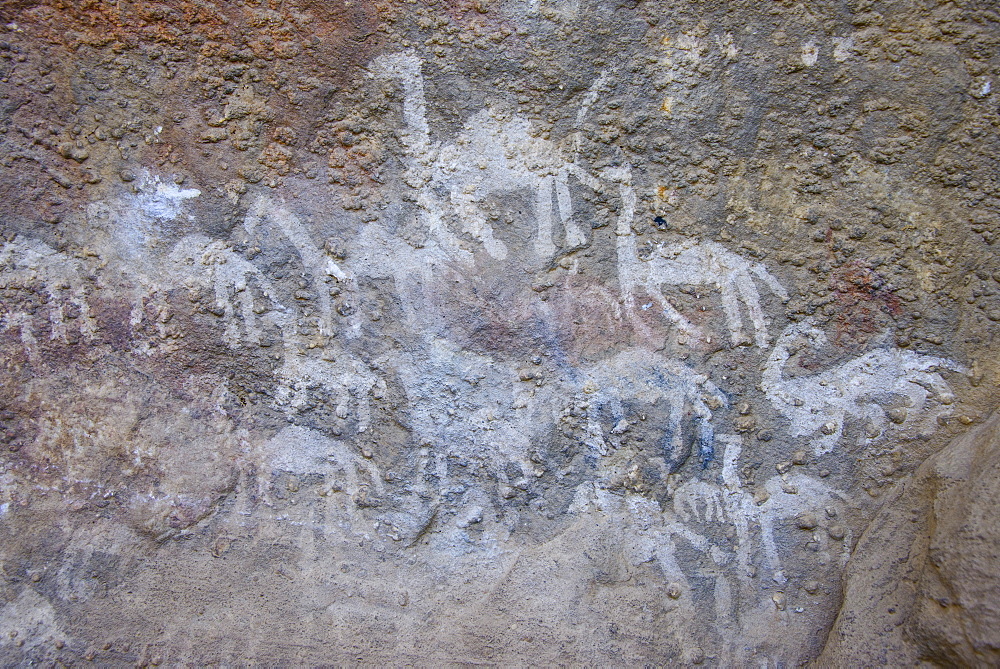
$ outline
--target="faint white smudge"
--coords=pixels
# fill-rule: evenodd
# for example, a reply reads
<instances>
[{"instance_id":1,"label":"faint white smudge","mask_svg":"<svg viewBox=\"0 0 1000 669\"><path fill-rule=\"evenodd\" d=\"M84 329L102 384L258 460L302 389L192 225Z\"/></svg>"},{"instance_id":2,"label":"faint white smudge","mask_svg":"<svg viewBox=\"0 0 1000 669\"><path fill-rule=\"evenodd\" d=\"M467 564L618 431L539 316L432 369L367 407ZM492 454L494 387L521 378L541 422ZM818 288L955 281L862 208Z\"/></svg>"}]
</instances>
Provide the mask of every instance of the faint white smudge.
<instances>
[{"instance_id":1,"label":"faint white smudge","mask_svg":"<svg viewBox=\"0 0 1000 669\"><path fill-rule=\"evenodd\" d=\"M448 455L480 462L504 484L508 483L505 466L509 463L517 464L523 476L532 476L536 469L529 457L530 451L554 420L551 412L556 403L548 389L539 389L523 406L515 409L518 392L516 371L508 366L472 352L466 351L442 339L432 339L419 354L402 358L397 370L411 404L410 421L420 441L442 449Z\"/></svg>"},{"instance_id":2,"label":"faint white smudge","mask_svg":"<svg viewBox=\"0 0 1000 669\"><path fill-rule=\"evenodd\" d=\"M818 59L819 50L815 42L810 40L810 41L803 43L801 47L801 62L807 67L811 67L815 65Z\"/></svg>"},{"instance_id":3,"label":"faint white smudge","mask_svg":"<svg viewBox=\"0 0 1000 669\"><path fill-rule=\"evenodd\" d=\"M155 282L161 269L159 253L163 246L173 240L183 222L178 222L189 201L199 196L201 192L195 188L182 188L175 184L161 182L160 177L142 169L137 178L131 185L132 191L107 200L92 202L86 206L87 222L93 237L87 242L103 256L116 257L125 264L126 271L151 283ZM185 218L189 221L194 219L189 215Z\"/></svg>"},{"instance_id":4,"label":"faint white smudge","mask_svg":"<svg viewBox=\"0 0 1000 669\"><path fill-rule=\"evenodd\" d=\"M19 642L24 644L20 652L51 644L53 639L71 643L71 637L67 636L59 624L56 612L50 602L31 587L23 587L19 595L0 609L0 647L11 646Z\"/></svg>"},{"instance_id":5,"label":"faint white smudge","mask_svg":"<svg viewBox=\"0 0 1000 669\"><path fill-rule=\"evenodd\" d=\"M186 200L200 196L201 191L194 188L181 189L178 185L170 183L163 183L158 176L147 174L137 181L138 192L135 196L136 205L147 215L157 219L173 219L181 213L182 203Z\"/></svg>"},{"instance_id":6,"label":"faint white smudge","mask_svg":"<svg viewBox=\"0 0 1000 669\"><path fill-rule=\"evenodd\" d=\"M736 60L738 56L738 50L734 42L734 37L731 33L727 32L720 35L716 35L715 40L717 45L722 52L725 58L729 60Z\"/></svg>"},{"instance_id":7,"label":"faint white smudge","mask_svg":"<svg viewBox=\"0 0 1000 669\"><path fill-rule=\"evenodd\" d=\"M832 39L834 47L832 56L836 62L842 63L846 61L852 56L855 49L854 36L848 36L846 37L835 37Z\"/></svg>"}]
</instances>

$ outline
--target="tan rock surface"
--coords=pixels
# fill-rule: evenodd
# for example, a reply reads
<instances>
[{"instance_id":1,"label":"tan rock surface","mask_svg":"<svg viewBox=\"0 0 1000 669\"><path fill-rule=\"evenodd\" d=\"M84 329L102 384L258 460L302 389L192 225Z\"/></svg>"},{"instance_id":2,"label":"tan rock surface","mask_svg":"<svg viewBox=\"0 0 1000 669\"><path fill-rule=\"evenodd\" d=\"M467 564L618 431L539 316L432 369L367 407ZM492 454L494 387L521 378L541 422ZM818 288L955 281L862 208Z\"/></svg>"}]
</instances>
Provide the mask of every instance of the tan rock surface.
<instances>
[{"instance_id":1,"label":"tan rock surface","mask_svg":"<svg viewBox=\"0 0 1000 669\"><path fill-rule=\"evenodd\" d=\"M996 666L1000 661L1000 450L1000 414L956 440L921 466L912 476L898 483L859 541L846 573L844 602L818 665L838 666L880 665L901 666L927 661L943 665L972 666Z\"/></svg>"}]
</instances>

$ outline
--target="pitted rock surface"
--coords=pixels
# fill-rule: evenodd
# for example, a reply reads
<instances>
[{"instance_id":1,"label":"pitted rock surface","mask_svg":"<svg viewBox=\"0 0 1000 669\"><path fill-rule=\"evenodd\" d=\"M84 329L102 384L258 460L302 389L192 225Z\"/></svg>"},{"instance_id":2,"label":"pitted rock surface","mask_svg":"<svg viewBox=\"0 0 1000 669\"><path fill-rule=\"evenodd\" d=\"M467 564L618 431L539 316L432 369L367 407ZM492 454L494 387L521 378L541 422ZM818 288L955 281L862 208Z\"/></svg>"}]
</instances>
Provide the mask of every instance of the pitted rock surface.
<instances>
[{"instance_id":1,"label":"pitted rock surface","mask_svg":"<svg viewBox=\"0 0 1000 669\"><path fill-rule=\"evenodd\" d=\"M995 661L996 563L990 415L997 406L1000 260L998 256L1000 17L990 2L682 3L653 0L188 0L93 2L11 0L0 5L0 655L7 664L669 664L717 666Z\"/></svg>"}]
</instances>

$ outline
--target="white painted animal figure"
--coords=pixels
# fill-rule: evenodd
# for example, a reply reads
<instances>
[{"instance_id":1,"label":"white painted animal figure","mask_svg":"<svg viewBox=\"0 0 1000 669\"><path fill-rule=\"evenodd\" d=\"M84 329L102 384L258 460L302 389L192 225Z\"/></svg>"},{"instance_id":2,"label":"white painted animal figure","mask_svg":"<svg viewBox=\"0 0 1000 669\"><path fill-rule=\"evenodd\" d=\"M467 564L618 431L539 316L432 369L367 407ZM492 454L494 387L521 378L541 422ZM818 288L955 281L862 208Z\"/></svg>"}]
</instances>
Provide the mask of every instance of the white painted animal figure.
<instances>
[{"instance_id":1,"label":"white painted animal figure","mask_svg":"<svg viewBox=\"0 0 1000 669\"><path fill-rule=\"evenodd\" d=\"M364 458L353 450L343 441L332 439L320 431L297 425L288 425L261 446L261 459L270 471L287 471L298 475L323 474L326 479L325 483L328 489L335 492L342 492L353 498L364 494L367 487L376 495L384 494L383 477L379 467L373 460Z\"/></svg>"},{"instance_id":2,"label":"white painted animal figure","mask_svg":"<svg viewBox=\"0 0 1000 669\"><path fill-rule=\"evenodd\" d=\"M176 277L177 281L189 287L200 286L210 287L213 291L217 308L221 309L225 329L224 340L232 348L248 345L257 345L260 340L256 300L259 293L270 302L269 311L284 312L285 308L280 302L275 288L257 267L229 249L227 243L219 240L213 240L202 235L189 235L180 240L168 255L169 267L167 271Z\"/></svg>"},{"instance_id":3,"label":"white painted animal figure","mask_svg":"<svg viewBox=\"0 0 1000 669\"><path fill-rule=\"evenodd\" d=\"M8 290L33 290L38 285L47 297L46 309L50 328L49 339L68 342L69 333L68 322L73 322L83 338L91 340L97 329L90 312L90 307L79 261L65 254L57 252L40 241L20 236L0 247L0 288ZM30 359L37 356L37 343L34 320L30 313L15 310L13 300L0 309L0 331L17 326Z\"/></svg>"},{"instance_id":4,"label":"white painted animal figure","mask_svg":"<svg viewBox=\"0 0 1000 669\"><path fill-rule=\"evenodd\" d=\"M741 438L737 435L719 435L724 446L721 485L711 481L689 480L679 485L673 492L675 514L685 523L707 525L732 524L736 531L736 555L740 578L746 583L749 576L753 550L750 528L751 523L757 523L761 530L760 540L767 565L773 572L773 580L782 584L786 581L774 531L783 522L803 520L806 514L812 515L818 526L831 520L830 515L841 516L850 501L844 494L816 479L804 474L796 473L773 477L764 483L761 495L757 499L742 487L737 471ZM841 546L841 563L847 563L851 544L851 532L845 528ZM821 528L810 537L822 545L828 543L825 528Z\"/></svg>"},{"instance_id":5,"label":"white painted animal figure","mask_svg":"<svg viewBox=\"0 0 1000 669\"><path fill-rule=\"evenodd\" d=\"M346 419L355 414L357 432L362 433L369 428L371 417L370 396L381 397L386 388L386 383L362 362L346 354L339 355L336 360L327 360L320 357L312 357L299 352L295 346L286 346L283 363L276 373L275 407L284 410L289 417L296 415L314 399L319 398L335 404L336 417Z\"/></svg>"},{"instance_id":6,"label":"white painted animal figure","mask_svg":"<svg viewBox=\"0 0 1000 669\"><path fill-rule=\"evenodd\" d=\"M832 368L814 374L790 377L785 375L785 368L796 340L802 339L810 345L819 347L827 342L826 334L810 319L788 326L779 337L768 359L762 378L761 386L772 405L791 422L791 435L811 437L816 454L827 453L837 444L844 430L844 422L849 416L870 422L876 436L884 432L888 424L886 405L902 396L910 404L903 421L907 422L924 410L929 398L933 397L942 405L950 405L955 399L950 387L937 370L945 369L967 374L967 369L949 359L891 348L877 349ZM875 437L867 436L861 438L868 441Z\"/></svg>"},{"instance_id":7,"label":"white painted animal figure","mask_svg":"<svg viewBox=\"0 0 1000 669\"><path fill-rule=\"evenodd\" d=\"M579 485L567 512L575 515L597 510L603 519L611 521L621 532L621 550L626 560L633 565L655 561L664 579L665 593L671 607L678 607L686 616L702 618L706 613L693 594L697 592L681 563L681 556L692 552L710 557L714 567L702 562L693 575L703 584L707 578L714 579L714 604L716 624L721 626L732 617L734 606L730 584L724 566L731 561L731 554L692 528L669 509L663 511L655 500L635 493L616 494L591 481ZM685 551L677 550L686 544Z\"/></svg>"},{"instance_id":8,"label":"white painted animal figure","mask_svg":"<svg viewBox=\"0 0 1000 669\"><path fill-rule=\"evenodd\" d=\"M345 353L338 353L336 360L306 354L310 342L297 333L298 310L286 308L281 302L277 289L259 268L231 250L225 242L193 234L182 239L169 254L170 271L178 282L188 286L203 285L213 289L217 307L222 311L225 327L224 340L233 348L260 343L261 321L275 325L281 333L283 360L276 373L275 406L290 416L295 415L316 396L335 403L335 414L343 420L355 414L358 433L367 430L370 419L370 397L385 389L385 382L359 361ZM321 332L332 332L332 308L326 281L330 277L349 286L354 285L349 275L314 245L301 222L284 207L262 198L248 212L245 227L251 235L259 226L275 224L298 251L306 269L310 271L321 313ZM261 296L266 300L262 309Z\"/></svg>"},{"instance_id":9,"label":"white painted animal figure","mask_svg":"<svg viewBox=\"0 0 1000 669\"><path fill-rule=\"evenodd\" d=\"M669 245L659 244L648 257L640 257L632 224L636 208L636 197L631 181L631 171L626 167L605 169L605 175L619 184L621 207L617 228L618 276L623 299L630 313L634 311L636 294L641 291L656 301L667 319L692 336L701 336L699 329L673 307L663 293L663 286L698 285L714 286L719 289L732 343L737 345L743 341L743 320L739 306L741 301L754 328L754 342L761 348L767 347L769 340L765 316L760 303L760 297L753 280L754 276L763 281L773 293L785 301L789 299L786 291L762 264L748 261L715 242L689 240Z\"/></svg>"},{"instance_id":10,"label":"white painted animal figure","mask_svg":"<svg viewBox=\"0 0 1000 669\"><path fill-rule=\"evenodd\" d=\"M445 209L437 193L447 193L448 203L463 224L463 231L473 236L493 258L504 259L508 253L506 245L496 237L483 212L483 201L493 194L528 190L534 193L533 213L538 226L534 249L540 258L549 259L556 251L553 235L553 195L557 199L559 220L565 231L564 246L572 249L586 242L584 232L573 222L569 178L572 173L592 188L597 180L576 163L564 160L556 144L533 133L530 121L520 116L503 115L492 109L484 109L469 118L454 143L443 146L430 140L420 59L411 51L377 57L371 64L372 73L379 77L400 79L404 90L403 112L405 127L402 140L412 162L407 182L421 191L417 201L423 209L429 232L444 246L458 251L458 241L445 224ZM584 105L593 104L590 95Z\"/></svg>"},{"instance_id":11,"label":"white painted animal figure","mask_svg":"<svg viewBox=\"0 0 1000 669\"><path fill-rule=\"evenodd\" d=\"M667 422L664 426L664 450L669 469L674 472L684 463L689 455L688 441L685 437L685 422L690 421L693 425L700 458L704 467L714 456L714 431L711 423L713 407L718 408L728 403L726 397L707 377L681 364L648 351L634 349L625 351L582 371L580 376L583 392L590 406L588 410L587 443L602 455L609 454L607 439L601 420L602 410L609 410L612 417L612 435L627 428L626 404L638 402L654 406L663 400L668 408Z\"/></svg>"},{"instance_id":12,"label":"white painted animal figure","mask_svg":"<svg viewBox=\"0 0 1000 669\"><path fill-rule=\"evenodd\" d=\"M408 420L416 437L422 442L450 457L478 463L503 485L508 483L506 470L510 464L516 465L524 477L533 477L538 466L530 460L530 454L545 437L555 419L545 412L555 405L555 388L543 387L530 394L525 392L514 368L470 351L464 350L442 338L428 341L424 348L412 351L397 362L396 371L410 402Z\"/></svg>"},{"instance_id":13,"label":"white painted animal figure","mask_svg":"<svg viewBox=\"0 0 1000 669\"><path fill-rule=\"evenodd\" d=\"M295 248L306 271L319 312L319 332L325 336L332 336L336 331L333 302L330 295L331 279L346 288L348 294L356 294L356 281L349 275L328 255L315 244L305 226L287 207L261 195L247 211L243 226L249 236L262 227L265 233L276 228ZM356 311L347 317L348 327L346 334L351 338L360 335L360 313Z\"/></svg>"},{"instance_id":14,"label":"white painted animal figure","mask_svg":"<svg viewBox=\"0 0 1000 669\"><path fill-rule=\"evenodd\" d=\"M773 572L772 580L779 583L786 582L775 538L775 528L779 523L804 518L808 513L818 522L828 518L828 509L841 516L849 500L842 493L807 475L797 473L772 477L763 486L767 494L765 501L757 505L746 495L743 499L743 511L751 518L757 521L761 528L761 538L765 558ZM842 546L841 562L846 564L852 541L849 530L845 530ZM825 541L825 532L817 532L812 536L813 540Z\"/></svg>"},{"instance_id":15,"label":"white painted animal figure","mask_svg":"<svg viewBox=\"0 0 1000 669\"><path fill-rule=\"evenodd\" d=\"M441 301L450 298L438 294L442 285L464 279L465 269L447 251L433 242L416 248L378 223L364 225L357 237L346 269L359 277L376 280L391 279L402 314L402 320L409 333L431 337L441 332ZM461 308L461 303L450 306Z\"/></svg>"}]
</instances>

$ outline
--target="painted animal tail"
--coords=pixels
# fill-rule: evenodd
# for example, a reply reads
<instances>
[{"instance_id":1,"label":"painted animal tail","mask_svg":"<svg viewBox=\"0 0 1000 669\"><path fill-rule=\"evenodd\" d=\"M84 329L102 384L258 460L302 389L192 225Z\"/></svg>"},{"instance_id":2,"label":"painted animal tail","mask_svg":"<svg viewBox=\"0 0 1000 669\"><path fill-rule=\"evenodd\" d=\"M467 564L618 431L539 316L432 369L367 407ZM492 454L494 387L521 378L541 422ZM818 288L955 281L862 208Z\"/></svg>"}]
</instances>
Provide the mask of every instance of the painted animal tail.
<instances>
[{"instance_id":1,"label":"painted animal tail","mask_svg":"<svg viewBox=\"0 0 1000 669\"><path fill-rule=\"evenodd\" d=\"M784 375L784 368L790 356L787 343L790 338L787 327L785 331L780 335L775 343L762 371L761 386L765 393L778 390L781 386Z\"/></svg>"},{"instance_id":2,"label":"painted animal tail","mask_svg":"<svg viewBox=\"0 0 1000 669\"><path fill-rule=\"evenodd\" d=\"M696 427L696 434L699 450L699 458L701 462L702 469L706 469L715 456L714 441L715 443L714 429L709 421L700 417L695 419Z\"/></svg>"},{"instance_id":3,"label":"painted animal tail","mask_svg":"<svg viewBox=\"0 0 1000 669\"><path fill-rule=\"evenodd\" d=\"M608 70L603 70L588 90L581 102L573 127L574 134L573 153L571 163L575 163L580 150L581 127L586 117L594 103L597 99L601 89L606 84L610 74Z\"/></svg>"},{"instance_id":4,"label":"painted animal tail","mask_svg":"<svg viewBox=\"0 0 1000 669\"><path fill-rule=\"evenodd\" d=\"M768 272L764 265L760 263L751 263L751 271L761 279L769 287L773 294L781 298L783 302L787 302L790 298L786 290L770 272Z\"/></svg>"},{"instance_id":5,"label":"painted animal tail","mask_svg":"<svg viewBox=\"0 0 1000 669\"><path fill-rule=\"evenodd\" d=\"M683 402L672 402L670 409L670 413L666 423L663 439L663 451L669 475L675 473L682 467L689 457L691 452L691 444L686 440L683 427L685 412Z\"/></svg>"}]
</instances>

